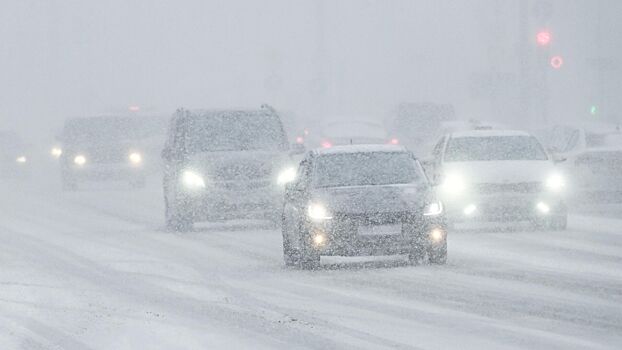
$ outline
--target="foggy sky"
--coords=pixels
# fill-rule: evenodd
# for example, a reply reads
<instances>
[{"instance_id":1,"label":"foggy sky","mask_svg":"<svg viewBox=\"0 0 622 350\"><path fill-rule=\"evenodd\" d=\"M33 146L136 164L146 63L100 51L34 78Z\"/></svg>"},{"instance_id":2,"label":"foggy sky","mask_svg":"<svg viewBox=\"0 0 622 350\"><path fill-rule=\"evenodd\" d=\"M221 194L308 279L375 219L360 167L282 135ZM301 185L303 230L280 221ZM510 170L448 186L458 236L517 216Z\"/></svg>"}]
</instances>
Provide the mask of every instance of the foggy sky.
<instances>
[{"instance_id":1,"label":"foggy sky","mask_svg":"<svg viewBox=\"0 0 622 350\"><path fill-rule=\"evenodd\" d=\"M54 134L65 118L123 111L130 105L139 105L144 110L169 113L178 107L254 107L266 101L280 108L291 109L308 118L322 118L331 114L355 114L381 118L399 101L425 101L453 103L461 116L510 121L516 119L514 102L516 93L511 87L500 92L493 108L489 97L472 94L473 77L494 72L517 73L518 19L516 1L485 0L475 1L354 1L231 0L227 1L163 1L3 0L0 5L0 127L38 136ZM545 25L553 30L555 43L550 50L565 55L564 71L547 73L550 87L549 112L553 119L582 118L591 102L606 104L610 112L621 106L612 102L622 91L618 71L597 74L588 62L591 57L606 56L619 62L622 7L618 1L551 1L554 12L547 20L530 19L530 31ZM530 8L539 1L530 1Z\"/></svg>"}]
</instances>

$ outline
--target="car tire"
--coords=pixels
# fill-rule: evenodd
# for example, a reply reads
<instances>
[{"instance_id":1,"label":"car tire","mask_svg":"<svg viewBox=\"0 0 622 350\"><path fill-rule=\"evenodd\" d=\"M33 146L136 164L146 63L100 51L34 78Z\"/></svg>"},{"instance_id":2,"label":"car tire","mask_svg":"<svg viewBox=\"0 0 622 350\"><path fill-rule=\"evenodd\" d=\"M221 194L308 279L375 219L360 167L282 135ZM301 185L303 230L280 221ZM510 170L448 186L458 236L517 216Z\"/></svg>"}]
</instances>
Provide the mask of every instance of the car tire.
<instances>
[{"instance_id":1,"label":"car tire","mask_svg":"<svg viewBox=\"0 0 622 350\"><path fill-rule=\"evenodd\" d=\"M433 248L429 249L428 254L428 259L430 263L431 264L442 265L446 264L447 258L447 241L445 240L441 246L436 248Z\"/></svg>"},{"instance_id":2,"label":"car tire","mask_svg":"<svg viewBox=\"0 0 622 350\"><path fill-rule=\"evenodd\" d=\"M425 257L425 251L421 246L417 245L417 246L411 248L411 249L408 255L408 259L410 264L413 265L420 265L423 261Z\"/></svg>"},{"instance_id":3,"label":"car tire","mask_svg":"<svg viewBox=\"0 0 622 350\"><path fill-rule=\"evenodd\" d=\"M187 232L193 230L193 220L191 215L187 213L180 212L179 208L176 208L176 206L169 203L168 199L165 199L165 213L166 227L168 231L175 232Z\"/></svg>"}]
</instances>

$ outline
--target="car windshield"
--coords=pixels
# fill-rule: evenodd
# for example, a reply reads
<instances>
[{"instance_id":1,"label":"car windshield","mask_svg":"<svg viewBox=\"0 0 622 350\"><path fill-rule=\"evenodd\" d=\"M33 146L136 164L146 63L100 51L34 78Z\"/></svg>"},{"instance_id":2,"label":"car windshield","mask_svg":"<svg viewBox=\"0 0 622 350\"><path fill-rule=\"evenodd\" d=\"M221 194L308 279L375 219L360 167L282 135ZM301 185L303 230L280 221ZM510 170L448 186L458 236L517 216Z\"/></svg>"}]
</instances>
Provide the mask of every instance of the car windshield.
<instances>
[{"instance_id":1,"label":"car windshield","mask_svg":"<svg viewBox=\"0 0 622 350\"><path fill-rule=\"evenodd\" d=\"M99 117L95 118L83 118L70 120L67 122L63 131L63 141L70 143L112 143L121 141L136 140L148 136L148 128L144 127L145 122L140 119L127 117Z\"/></svg>"},{"instance_id":2,"label":"car windshield","mask_svg":"<svg viewBox=\"0 0 622 350\"><path fill-rule=\"evenodd\" d=\"M475 161L517 160L547 160L548 158L540 143L532 136L488 136L486 137L464 137L454 138L449 141L445 155L444 160L448 162Z\"/></svg>"},{"instance_id":3,"label":"car windshield","mask_svg":"<svg viewBox=\"0 0 622 350\"><path fill-rule=\"evenodd\" d=\"M314 187L320 188L329 187L372 185L405 184L424 181L426 180L418 164L408 152L367 152L365 153L348 153L323 155L318 158L315 170Z\"/></svg>"},{"instance_id":4,"label":"car windshield","mask_svg":"<svg viewBox=\"0 0 622 350\"><path fill-rule=\"evenodd\" d=\"M191 153L219 151L264 150L268 151L287 150L287 140L278 116L269 114L261 113L237 112L239 113L224 113L189 117L186 138L186 150Z\"/></svg>"}]
</instances>

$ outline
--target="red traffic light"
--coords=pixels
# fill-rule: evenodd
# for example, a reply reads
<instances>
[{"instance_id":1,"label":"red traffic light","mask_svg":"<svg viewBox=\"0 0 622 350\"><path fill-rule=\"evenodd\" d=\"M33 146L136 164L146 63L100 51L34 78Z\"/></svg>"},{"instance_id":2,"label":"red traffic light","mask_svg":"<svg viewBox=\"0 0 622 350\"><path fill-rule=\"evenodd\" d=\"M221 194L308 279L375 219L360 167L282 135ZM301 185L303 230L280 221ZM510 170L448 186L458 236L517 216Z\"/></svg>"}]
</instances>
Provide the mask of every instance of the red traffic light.
<instances>
[{"instance_id":1,"label":"red traffic light","mask_svg":"<svg viewBox=\"0 0 622 350\"><path fill-rule=\"evenodd\" d=\"M536 34L536 41L539 46L547 46L551 41L551 34L550 32L546 30L542 30Z\"/></svg>"},{"instance_id":2,"label":"red traffic light","mask_svg":"<svg viewBox=\"0 0 622 350\"><path fill-rule=\"evenodd\" d=\"M560 56L553 56L550 60L550 64L554 69L558 69L561 68L564 62L562 57Z\"/></svg>"}]
</instances>

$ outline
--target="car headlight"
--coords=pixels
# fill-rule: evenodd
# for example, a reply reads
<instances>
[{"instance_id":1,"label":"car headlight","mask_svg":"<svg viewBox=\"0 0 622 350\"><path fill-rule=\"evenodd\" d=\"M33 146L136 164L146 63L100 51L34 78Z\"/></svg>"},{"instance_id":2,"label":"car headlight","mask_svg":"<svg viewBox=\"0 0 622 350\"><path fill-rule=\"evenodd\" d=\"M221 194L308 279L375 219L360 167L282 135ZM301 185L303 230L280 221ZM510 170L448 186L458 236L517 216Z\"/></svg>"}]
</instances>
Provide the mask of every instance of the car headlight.
<instances>
[{"instance_id":1,"label":"car headlight","mask_svg":"<svg viewBox=\"0 0 622 350\"><path fill-rule=\"evenodd\" d=\"M309 218L313 220L327 220L332 219L332 217L329 212L324 205L317 203L309 203L307 213Z\"/></svg>"},{"instance_id":2,"label":"car headlight","mask_svg":"<svg viewBox=\"0 0 622 350\"><path fill-rule=\"evenodd\" d=\"M86 162L86 157L82 155L76 155L73 160L75 165L81 166L85 164Z\"/></svg>"},{"instance_id":3,"label":"car headlight","mask_svg":"<svg viewBox=\"0 0 622 350\"><path fill-rule=\"evenodd\" d=\"M63 152L61 148L59 147L53 147L50 151L50 153L53 157L58 158L61 156Z\"/></svg>"},{"instance_id":4,"label":"car headlight","mask_svg":"<svg viewBox=\"0 0 622 350\"><path fill-rule=\"evenodd\" d=\"M16 162L19 163L25 163L27 162L27 158L25 156L21 156L17 158L16 157Z\"/></svg>"},{"instance_id":5,"label":"car headlight","mask_svg":"<svg viewBox=\"0 0 622 350\"><path fill-rule=\"evenodd\" d=\"M454 195L460 194L464 192L466 188L466 184L464 180L461 176L453 174L448 174L450 175L445 176L444 180L441 186L442 190L446 193Z\"/></svg>"},{"instance_id":6,"label":"car headlight","mask_svg":"<svg viewBox=\"0 0 622 350\"><path fill-rule=\"evenodd\" d=\"M140 164L142 161L142 156L140 153L136 152L131 152L128 157L129 161L133 164Z\"/></svg>"},{"instance_id":7,"label":"car headlight","mask_svg":"<svg viewBox=\"0 0 622 350\"><path fill-rule=\"evenodd\" d=\"M191 189L192 190L205 188L205 183L203 177L199 174L193 171L187 170L182 173L182 177L181 179L183 184L187 189Z\"/></svg>"},{"instance_id":8,"label":"car headlight","mask_svg":"<svg viewBox=\"0 0 622 350\"><path fill-rule=\"evenodd\" d=\"M439 201L428 203L424 209L423 215L426 216L437 216L443 213L443 206L441 202Z\"/></svg>"},{"instance_id":9,"label":"car headlight","mask_svg":"<svg viewBox=\"0 0 622 350\"><path fill-rule=\"evenodd\" d=\"M283 170L279 173L277 178L277 182L279 185L283 185L288 183L294 181L296 177L296 170L294 167L290 167Z\"/></svg>"},{"instance_id":10,"label":"car headlight","mask_svg":"<svg viewBox=\"0 0 622 350\"><path fill-rule=\"evenodd\" d=\"M559 174L551 174L546 180L545 185L547 189L556 192L562 191L565 186L565 179Z\"/></svg>"}]
</instances>

